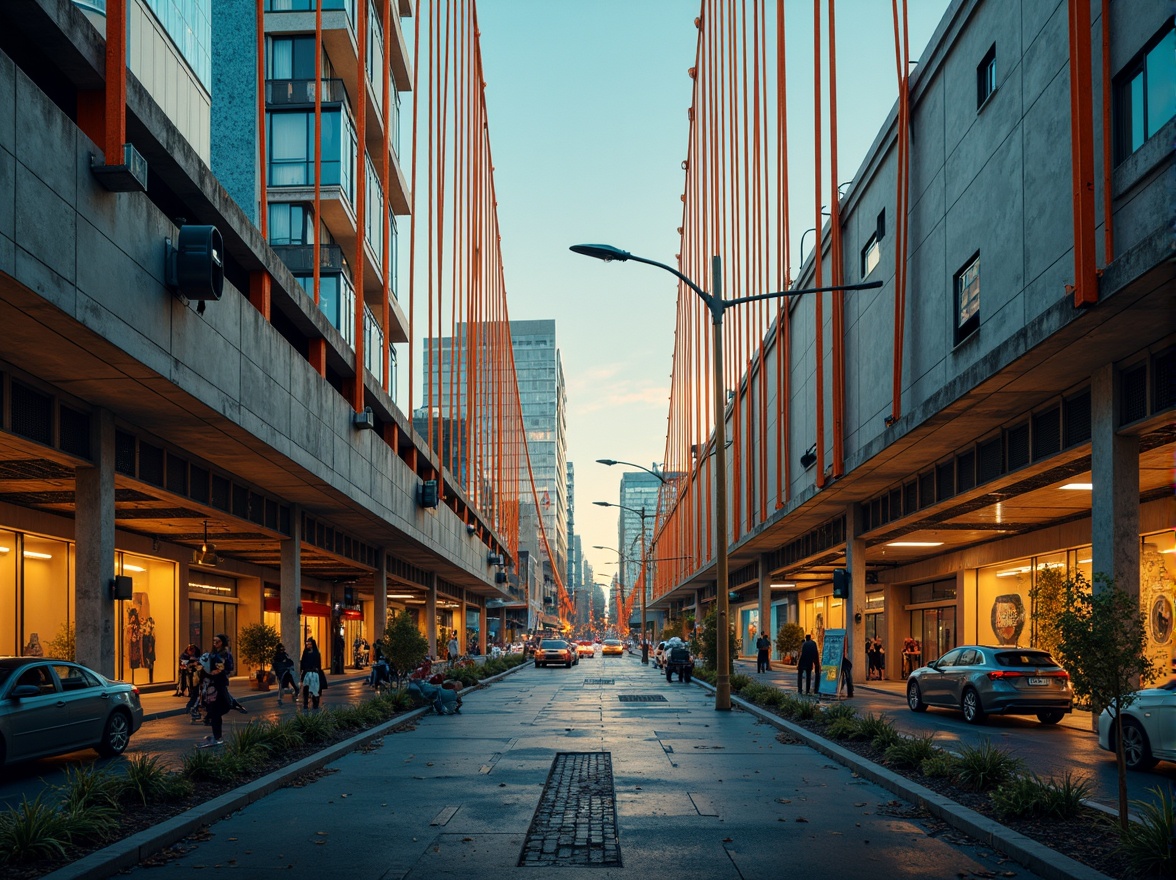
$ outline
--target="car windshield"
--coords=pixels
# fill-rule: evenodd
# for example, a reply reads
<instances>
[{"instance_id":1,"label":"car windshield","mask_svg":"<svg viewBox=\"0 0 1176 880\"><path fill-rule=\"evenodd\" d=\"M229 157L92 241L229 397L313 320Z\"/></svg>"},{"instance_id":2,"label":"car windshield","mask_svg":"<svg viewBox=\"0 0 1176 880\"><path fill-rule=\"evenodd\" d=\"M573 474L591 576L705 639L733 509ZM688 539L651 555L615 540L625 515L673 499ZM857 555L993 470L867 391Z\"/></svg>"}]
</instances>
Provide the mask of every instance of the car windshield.
<instances>
[{"instance_id":1,"label":"car windshield","mask_svg":"<svg viewBox=\"0 0 1176 880\"><path fill-rule=\"evenodd\" d=\"M606 639L604 642L605 645L614 646L618 646L622 644L621 640L613 639Z\"/></svg>"},{"instance_id":2,"label":"car windshield","mask_svg":"<svg viewBox=\"0 0 1176 880\"><path fill-rule=\"evenodd\" d=\"M3 687L4 684L14 671L12 667L0 667L0 687Z\"/></svg>"},{"instance_id":3,"label":"car windshield","mask_svg":"<svg viewBox=\"0 0 1176 880\"><path fill-rule=\"evenodd\" d=\"M541 642L541 649L546 650L557 650L566 648L567 646L566 642L559 640L545 640Z\"/></svg>"},{"instance_id":4,"label":"car windshield","mask_svg":"<svg viewBox=\"0 0 1176 880\"><path fill-rule=\"evenodd\" d=\"M1018 668L1026 667L1058 666L1049 653L1042 651L1002 651L995 655L996 662L1001 666Z\"/></svg>"},{"instance_id":5,"label":"car windshield","mask_svg":"<svg viewBox=\"0 0 1176 880\"><path fill-rule=\"evenodd\" d=\"M1170 691L1176 691L1176 676L1161 684L1157 685L1157 689L1160 689Z\"/></svg>"}]
</instances>

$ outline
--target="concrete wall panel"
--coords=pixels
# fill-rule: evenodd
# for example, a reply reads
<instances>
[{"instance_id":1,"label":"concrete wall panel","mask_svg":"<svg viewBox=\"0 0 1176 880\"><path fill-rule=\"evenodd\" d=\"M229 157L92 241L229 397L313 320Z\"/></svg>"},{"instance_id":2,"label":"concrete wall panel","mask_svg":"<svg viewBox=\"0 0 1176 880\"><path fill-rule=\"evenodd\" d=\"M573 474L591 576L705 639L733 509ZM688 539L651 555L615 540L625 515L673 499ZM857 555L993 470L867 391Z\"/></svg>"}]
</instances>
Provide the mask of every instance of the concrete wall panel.
<instances>
[{"instance_id":1,"label":"concrete wall panel","mask_svg":"<svg viewBox=\"0 0 1176 880\"><path fill-rule=\"evenodd\" d=\"M921 95L911 109L910 203L914 205L924 198L927 191L940 175L946 159L945 100L945 91L940 80L936 79ZM894 197L893 191L890 197L892 205Z\"/></svg>"},{"instance_id":2,"label":"concrete wall panel","mask_svg":"<svg viewBox=\"0 0 1176 880\"><path fill-rule=\"evenodd\" d=\"M0 149L11 152L15 150L16 140L16 68L14 62L6 55L0 52ZM7 193L11 190L0 190L0 193Z\"/></svg>"},{"instance_id":3,"label":"concrete wall panel","mask_svg":"<svg viewBox=\"0 0 1176 880\"><path fill-rule=\"evenodd\" d=\"M909 277L906 311L906 331L904 335L903 390L903 411L914 408L924 397L912 396L914 386L930 374L941 384L944 377L943 362L950 344L950 277L946 255L946 232L944 224L939 224L921 246L911 254L909 261Z\"/></svg>"},{"instance_id":4,"label":"concrete wall panel","mask_svg":"<svg viewBox=\"0 0 1176 880\"><path fill-rule=\"evenodd\" d=\"M53 278L49 279L26 263L23 268L18 256L16 277L23 283L35 289L58 307L72 315L74 306L72 289L76 270L75 213L71 205L19 160L15 167L15 212L21 219L14 236L16 245L33 260L52 272Z\"/></svg>"},{"instance_id":5,"label":"concrete wall panel","mask_svg":"<svg viewBox=\"0 0 1176 880\"><path fill-rule=\"evenodd\" d=\"M1058 76L1044 93L1043 98L1027 109L1026 124L1021 127L1024 157L1022 175L1024 198L1024 237L1025 277L1031 281L1073 247L1072 200L1057 197L1070 189L1069 137L1070 129L1068 114L1058 112L1061 107L1068 107L1069 93L1068 76Z\"/></svg>"},{"instance_id":6,"label":"concrete wall panel","mask_svg":"<svg viewBox=\"0 0 1176 880\"><path fill-rule=\"evenodd\" d=\"M1060 106L1068 110L1069 91L1068 42L1068 12L1065 4L1059 4L1053 7L1052 13L1038 20L1049 8L1049 3L1029 3L1022 5L1027 27L1034 26L1034 35L1025 34L1026 43L1022 63L1022 100L1027 114L1057 78L1061 77L1066 83L1065 100ZM1053 103L1052 97L1046 103ZM1068 147L1068 143L1058 143Z\"/></svg>"},{"instance_id":7,"label":"concrete wall panel","mask_svg":"<svg viewBox=\"0 0 1176 880\"><path fill-rule=\"evenodd\" d=\"M23 165L61 200L72 205L76 196L75 160L77 141L75 124L27 78L22 71L16 75L15 140L15 154L19 163ZM22 227L25 225L22 212Z\"/></svg>"}]
</instances>

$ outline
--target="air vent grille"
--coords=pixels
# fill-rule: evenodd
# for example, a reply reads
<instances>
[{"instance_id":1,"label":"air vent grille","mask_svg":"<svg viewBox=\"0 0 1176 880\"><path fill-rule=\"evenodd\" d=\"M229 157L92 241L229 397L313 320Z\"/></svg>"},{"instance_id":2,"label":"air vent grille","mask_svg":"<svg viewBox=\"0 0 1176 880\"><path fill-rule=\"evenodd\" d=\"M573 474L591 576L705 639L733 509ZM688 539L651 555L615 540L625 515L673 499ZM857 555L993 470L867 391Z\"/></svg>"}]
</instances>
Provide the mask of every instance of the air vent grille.
<instances>
[{"instance_id":1,"label":"air vent grille","mask_svg":"<svg viewBox=\"0 0 1176 880\"><path fill-rule=\"evenodd\" d=\"M1006 436L1008 469L1012 471L1027 465L1030 460L1030 435L1029 424L1026 422L1008 429Z\"/></svg>"},{"instance_id":2,"label":"air vent grille","mask_svg":"<svg viewBox=\"0 0 1176 880\"><path fill-rule=\"evenodd\" d=\"M53 445L53 400L51 396L41 393L18 382L12 381L12 404L11 421L13 433L46 445Z\"/></svg>"},{"instance_id":3,"label":"air vent grille","mask_svg":"<svg viewBox=\"0 0 1176 880\"><path fill-rule=\"evenodd\" d=\"M1156 355L1153 360L1153 371L1152 390L1153 404L1152 408L1153 414L1176 406L1176 347Z\"/></svg>"},{"instance_id":4,"label":"air vent grille","mask_svg":"<svg viewBox=\"0 0 1176 880\"><path fill-rule=\"evenodd\" d=\"M1146 417L1147 413L1146 365L1142 364L1122 373L1120 377L1120 425L1126 425Z\"/></svg>"},{"instance_id":5,"label":"air vent grille","mask_svg":"<svg viewBox=\"0 0 1176 880\"><path fill-rule=\"evenodd\" d=\"M1064 448L1070 448L1091 440L1091 399L1090 390L1086 389L1081 393L1065 400L1063 405L1064 423Z\"/></svg>"},{"instance_id":6,"label":"air vent grille","mask_svg":"<svg viewBox=\"0 0 1176 880\"><path fill-rule=\"evenodd\" d=\"M60 447L63 451L91 461L90 432L90 419L88 414L61 405L59 409L59 435Z\"/></svg>"},{"instance_id":7,"label":"air vent grille","mask_svg":"<svg viewBox=\"0 0 1176 880\"><path fill-rule=\"evenodd\" d=\"M1061 447L1061 411L1059 406L1054 408L1034 415L1033 420L1032 442L1033 460L1036 461L1059 452Z\"/></svg>"},{"instance_id":8,"label":"air vent grille","mask_svg":"<svg viewBox=\"0 0 1176 880\"><path fill-rule=\"evenodd\" d=\"M164 486L164 452L162 448L140 441L139 446L139 477L144 481L160 487Z\"/></svg>"}]
</instances>

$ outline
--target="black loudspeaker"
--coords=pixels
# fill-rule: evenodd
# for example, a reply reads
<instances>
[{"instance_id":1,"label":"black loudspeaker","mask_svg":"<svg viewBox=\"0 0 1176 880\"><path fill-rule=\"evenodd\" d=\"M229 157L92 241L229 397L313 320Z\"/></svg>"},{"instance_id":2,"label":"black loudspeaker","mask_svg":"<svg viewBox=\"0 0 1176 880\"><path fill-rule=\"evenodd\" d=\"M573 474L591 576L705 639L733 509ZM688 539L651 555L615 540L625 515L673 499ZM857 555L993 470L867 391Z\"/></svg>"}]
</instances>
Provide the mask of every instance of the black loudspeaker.
<instances>
[{"instance_id":1,"label":"black loudspeaker","mask_svg":"<svg viewBox=\"0 0 1176 880\"><path fill-rule=\"evenodd\" d=\"M439 504L438 481L434 480L426 480L421 483L419 492L420 506L424 508L437 508Z\"/></svg>"},{"instance_id":2,"label":"black loudspeaker","mask_svg":"<svg viewBox=\"0 0 1176 880\"><path fill-rule=\"evenodd\" d=\"M501 584L507 583L508 579L507 573L503 571L499 571L495 573L495 583Z\"/></svg>"},{"instance_id":3,"label":"black loudspeaker","mask_svg":"<svg viewBox=\"0 0 1176 880\"><path fill-rule=\"evenodd\" d=\"M110 583L110 592L112 600L131 600L133 591L133 579L128 576L116 576Z\"/></svg>"},{"instance_id":4,"label":"black loudspeaker","mask_svg":"<svg viewBox=\"0 0 1176 880\"><path fill-rule=\"evenodd\" d=\"M175 247L170 249L168 255L170 264L167 268L168 283L191 301L218 301L223 294L224 272L224 254L223 241L218 229L214 226L185 225L180 228Z\"/></svg>"},{"instance_id":5,"label":"black loudspeaker","mask_svg":"<svg viewBox=\"0 0 1176 880\"><path fill-rule=\"evenodd\" d=\"M835 569L833 572L833 598L846 598L849 592L849 586L850 580L848 571L845 569Z\"/></svg>"}]
</instances>

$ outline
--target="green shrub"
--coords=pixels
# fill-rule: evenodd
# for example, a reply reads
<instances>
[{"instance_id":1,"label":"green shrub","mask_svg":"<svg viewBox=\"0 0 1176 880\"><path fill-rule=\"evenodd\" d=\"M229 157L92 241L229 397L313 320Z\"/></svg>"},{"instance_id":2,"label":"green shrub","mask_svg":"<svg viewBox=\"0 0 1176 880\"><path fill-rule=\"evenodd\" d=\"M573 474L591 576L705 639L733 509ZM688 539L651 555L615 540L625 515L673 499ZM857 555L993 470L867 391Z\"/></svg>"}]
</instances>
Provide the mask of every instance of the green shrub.
<instances>
[{"instance_id":1,"label":"green shrub","mask_svg":"<svg viewBox=\"0 0 1176 880\"><path fill-rule=\"evenodd\" d=\"M0 861L20 861L65 856L65 847L71 843L71 833L68 815L52 804L43 801L43 791L31 802L22 796L21 804L0 814Z\"/></svg>"},{"instance_id":2,"label":"green shrub","mask_svg":"<svg viewBox=\"0 0 1176 880\"><path fill-rule=\"evenodd\" d=\"M940 751L933 743L933 733L919 736L900 736L898 740L887 747L884 753L884 762L902 767L915 768L921 767L924 761L935 756Z\"/></svg>"},{"instance_id":3,"label":"green shrub","mask_svg":"<svg viewBox=\"0 0 1176 880\"><path fill-rule=\"evenodd\" d=\"M922 761L920 768L921 773L925 776L933 778L953 778L958 770L958 765L954 756L945 751L937 750L936 754Z\"/></svg>"},{"instance_id":4,"label":"green shrub","mask_svg":"<svg viewBox=\"0 0 1176 880\"><path fill-rule=\"evenodd\" d=\"M745 688L754 683L754 679L750 676L742 673L732 673L729 678L731 691L734 693L741 693Z\"/></svg>"},{"instance_id":5,"label":"green shrub","mask_svg":"<svg viewBox=\"0 0 1176 880\"><path fill-rule=\"evenodd\" d=\"M333 713L328 712L320 713L302 713L292 717L289 722L293 730L300 735L305 743L312 744L324 742L328 740L335 730L335 723Z\"/></svg>"},{"instance_id":6,"label":"green shrub","mask_svg":"<svg viewBox=\"0 0 1176 880\"><path fill-rule=\"evenodd\" d=\"M766 708L773 709L778 709L788 697L779 688L768 686L757 702Z\"/></svg>"},{"instance_id":7,"label":"green shrub","mask_svg":"<svg viewBox=\"0 0 1176 880\"><path fill-rule=\"evenodd\" d=\"M217 783L233 782L241 772L240 762L228 753L219 753L211 749L198 749L185 755L180 773L185 778L194 782L206 781Z\"/></svg>"},{"instance_id":8,"label":"green shrub","mask_svg":"<svg viewBox=\"0 0 1176 880\"><path fill-rule=\"evenodd\" d=\"M821 712L818 701L811 699L795 700L794 719L804 721L814 720Z\"/></svg>"},{"instance_id":9,"label":"green shrub","mask_svg":"<svg viewBox=\"0 0 1176 880\"><path fill-rule=\"evenodd\" d=\"M836 717L825 726L824 734L834 739L848 739L850 740L859 738L859 725L857 719L852 717Z\"/></svg>"},{"instance_id":10,"label":"green shrub","mask_svg":"<svg viewBox=\"0 0 1176 880\"><path fill-rule=\"evenodd\" d=\"M123 799L133 801L146 805L163 799L169 791L169 778L172 774L157 755L140 755L133 756L126 761L122 792Z\"/></svg>"},{"instance_id":11,"label":"green shrub","mask_svg":"<svg viewBox=\"0 0 1176 880\"><path fill-rule=\"evenodd\" d=\"M778 691L776 688L756 682L752 682L741 689L739 693L740 697L748 701L757 705L765 705L770 696Z\"/></svg>"},{"instance_id":12,"label":"green shrub","mask_svg":"<svg viewBox=\"0 0 1176 880\"><path fill-rule=\"evenodd\" d=\"M1071 772L1067 772L1060 782L1052 778L1043 781L1037 774L1017 775L996 788L990 795L997 815L1002 820L1011 818L1056 819L1072 818L1082 811L1082 802L1089 794L1089 782L1083 778L1075 779Z\"/></svg>"},{"instance_id":13,"label":"green shrub","mask_svg":"<svg viewBox=\"0 0 1176 880\"><path fill-rule=\"evenodd\" d=\"M100 768L97 764L66 766L63 775L64 782L54 787L62 808L66 812L80 811L90 807L101 806L115 807L118 803L124 783L122 777L105 767Z\"/></svg>"},{"instance_id":14,"label":"green shrub","mask_svg":"<svg viewBox=\"0 0 1176 880\"><path fill-rule=\"evenodd\" d=\"M796 717L800 705L803 701L792 695L781 691L777 706L777 710L782 717L789 719Z\"/></svg>"},{"instance_id":15,"label":"green shrub","mask_svg":"<svg viewBox=\"0 0 1176 880\"><path fill-rule=\"evenodd\" d=\"M693 677L703 680L712 686L716 684L717 676L717 672L713 669L707 666L696 665L694 670Z\"/></svg>"},{"instance_id":16,"label":"green shrub","mask_svg":"<svg viewBox=\"0 0 1176 880\"><path fill-rule=\"evenodd\" d=\"M980 746L963 745L957 758L956 782L964 788L979 792L991 790L1011 780L1022 769L1022 761L1012 756L1007 749L992 745L991 741L986 739Z\"/></svg>"},{"instance_id":17,"label":"green shrub","mask_svg":"<svg viewBox=\"0 0 1176 880\"><path fill-rule=\"evenodd\" d=\"M861 739L868 740L875 748L884 749L893 744L900 735L895 729L892 721L885 716L870 713L859 719L858 724Z\"/></svg>"},{"instance_id":18,"label":"green shrub","mask_svg":"<svg viewBox=\"0 0 1176 880\"><path fill-rule=\"evenodd\" d=\"M1157 798L1158 802L1133 801L1139 821L1131 824L1121 835L1119 846L1137 877L1172 877L1176 872L1176 857L1171 844L1176 831L1176 803L1166 785L1148 790Z\"/></svg>"},{"instance_id":19,"label":"green shrub","mask_svg":"<svg viewBox=\"0 0 1176 880\"><path fill-rule=\"evenodd\" d=\"M844 703L835 704L824 710L822 714L825 721L828 723L838 720L855 720L857 714L853 707Z\"/></svg>"}]
</instances>

